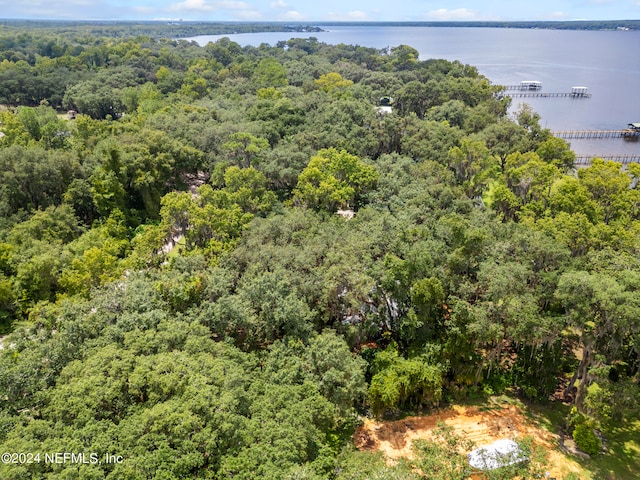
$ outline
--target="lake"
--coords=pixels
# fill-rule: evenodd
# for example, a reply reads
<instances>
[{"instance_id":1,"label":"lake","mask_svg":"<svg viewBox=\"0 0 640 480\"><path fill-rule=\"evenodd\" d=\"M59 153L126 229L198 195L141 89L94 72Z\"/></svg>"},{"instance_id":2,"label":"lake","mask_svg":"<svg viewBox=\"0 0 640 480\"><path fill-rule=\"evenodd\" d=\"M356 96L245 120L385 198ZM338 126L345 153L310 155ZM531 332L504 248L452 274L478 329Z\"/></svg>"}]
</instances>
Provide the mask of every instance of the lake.
<instances>
[{"instance_id":1,"label":"lake","mask_svg":"<svg viewBox=\"0 0 640 480\"><path fill-rule=\"evenodd\" d=\"M209 36L187 38L202 45L225 36L243 46L265 43L274 45L279 41L294 37L305 38L313 36L326 43L333 44L343 43L378 48L407 44L419 50L421 59L440 58L459 61L476 66L480 72L496 84L514 85L523 80L537 80L542 82L542 92L569 92L573 86L587 86L593 97L580 99L570 98L514 98L513 109L526 102L542 117L541 126L555 130L600 129L623 129L630 122L640 122L640 31L595 31L457 27L362 26L319 26L327 32L305 33L275 32ZM640 142L631 142L620 139L571 140L572 147L578 155L601 155L640 154Z\"/></svg>"}]
</instances>

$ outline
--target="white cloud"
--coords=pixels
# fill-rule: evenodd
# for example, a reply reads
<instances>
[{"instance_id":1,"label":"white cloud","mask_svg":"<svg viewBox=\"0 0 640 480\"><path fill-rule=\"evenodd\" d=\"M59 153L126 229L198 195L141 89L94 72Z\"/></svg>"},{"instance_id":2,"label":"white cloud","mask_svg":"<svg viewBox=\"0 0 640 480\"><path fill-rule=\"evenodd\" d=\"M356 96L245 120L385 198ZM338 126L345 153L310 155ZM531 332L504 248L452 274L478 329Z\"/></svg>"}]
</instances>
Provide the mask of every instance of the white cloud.
<instances>
[{"instance_id":1,"label":"white cloud","mask_svg":"<svg viewBox=\"0 0 640 480\"><path fill-rule=\"evenodd\" d=\"M142 6L133 6L132 9L133 11L144 14L156 12L156 9L152 7Z\"/></svg>"},{"instance_id":2,"label":"white cloud","mask_svg":"<svg viewBox=\"0 0 640 480\"><path fill-rule=\"evenodd\" d=\"M565 12L559 11L555 11L549 13L545 15L545 18L550 19L556 20L560 19L564 19L568 18L568 16Z\"/></svg>"},{"instance_id":3,"label":"white cloud","mask_svg":"<svg viewBox=\"0 0 640 480\"><path fill-rule=\"evenodd\" d=\"M351 11L345 14L337 14L333 12L329 12L325 17L327 20L338 21L362 21L371 20L371 17L364 11L357 10L355 11Z\"/></svg>"},{"instance_id":4,"label":"white cloud","mask_svg":"<svg viewBox=\"0 0 640 480\"><path fill-rule=\"evenodd\" d=\"M1 16L8 18L76 19L85 20L117 19L122 17L130 9L115 7L109 0L22 0L18 2L11 2L7 0L0 0Z\"/></svg>"},{"instance_id":5,"label":"white cloud","mask_svg":"<svg viewBox=\"0 0 640 480\"><path fill-rule=\"evenodd\" d=\"M235 10L245 10L252 11L252 8L247 3L240 1L223 0L214 2L215 6L222 9Z\"/></svg>"},{"instance_id":6,"label":"white cloud","mask_svg":"<svg viewBox=\"0 0 640 480\"><path fill-rule=\"evenodd\" d=\"M13 5L9 2L0 0L0 8L13 10L17 7L24 12L39 12L35 17L44 18L44 12L53 12L67 16L73 16L73 10L77 8L96 7L104 9L108 9L109 5L103 5L104 2L99 1L93 2L90 0L23 0Z\"/></svg>"},{"instance_id":7,"label":"white cloud","mask_svg":"<svg viewBox=\"0 0 640 480\"><path fill-rule=\"evenodd\" d=\"M292 10L291 10L279 16L280 20L291 21L299 21L304 20L308 18L308 15L302 13L298 11Z\"/></svg>"},{"instance_id":8,"label":"white cloud","mask_svg":"<svg viewBox=\"0 0 640 480\"><path fill-rule=\"evenodd\" d=\"M211 12L221 10L233 11L233 16L239 19L245 19L249 20L261 18L261 14L247 3L242 1L224 0L217 1L201 0L185 0L179 3L175 3L168 6L168 11L181 12Z\"/></svg>"},{"instance_id":9,"label":"white cloud","mask_svg":"<svg viewBox=\"0 0 640 480\"><path fill-rule=\"evenodd\" d=\"M240 10L234 11L233 16L240 20L259 20L263 18L262 13L256 10L248 9L250 10Z\"/></svg>"},{"instance_id":10,"label":"white cloud","mask_svg":"<svg viewBox=\"0 0 640 480\"><path fill-rule=\"evenodd\" d=\"M366 12L362 11L350 11L352 12L348 12L347 16L351 19L356 20L367 20L370 18L368 14Z\"/></svg>"},{"instance_id":11,"label":"white cloud","mask_svg":"<svg viewBox=\"0 0 640 480\"><path fill-rule=\"evenodd\" d=\"M478 18L475 12L469 9L465 8L460 8L451 10L444 8L430 11L425 15L428 19L444 21L445 20L473 20Z\"/></svg>"},{"instance_id":12,"label":"white cloud","mask_svg":"<svg viewBox=\"0 0 640 480\"><path fill-rule=\"evenodd\" d=\"M273 1L270 3L270 7L273 9L285 9L291 7L283 0L276 0L278 1Z\"/></svg>"},{"instance_id":13,"label":"white cloud","mask_svg":"<svg viewBox=\"0 0 640 480\"><path fill-rule=\"evenodd\" d=\"M203 12L216 10L216 8L213 4L209 3L204 0L185 0L182 2L169 5L168 9L171 11L198 11Z\"/></svg>"},{"instance_id":14,"label":"white cloud","mask_svg":"<svg viewBox=\"0 0 640 480\"><path fill-rule=\"evenodd\" d=\"M41 0L24 0L20 2L20 6L24 8L35 9L35 8L52 7L60 8L69 7L81 7L92 6L96 3L103 3L101 2L96 2L94 3L89 0L68 0L70 1L58 0L47 1ZM0 2L1 4L6 2Z\"/></svg>"}]
</instances>

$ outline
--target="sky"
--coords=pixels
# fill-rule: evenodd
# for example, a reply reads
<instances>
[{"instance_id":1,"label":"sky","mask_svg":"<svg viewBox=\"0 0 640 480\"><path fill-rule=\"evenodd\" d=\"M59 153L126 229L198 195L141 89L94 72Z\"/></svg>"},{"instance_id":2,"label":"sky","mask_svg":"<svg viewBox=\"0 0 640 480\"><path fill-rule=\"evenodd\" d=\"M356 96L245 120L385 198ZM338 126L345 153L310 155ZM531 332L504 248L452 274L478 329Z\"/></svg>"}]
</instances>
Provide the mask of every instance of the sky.
<instances>
[{"instance_id":1,"label":"sky","mask_svg":"<svg viewBox=\"0 0 640 480\"><path fill-rule=\"evenodd\" d=\"M460 21L567 20L621 20L640 19L640 0L542 0L528 1L506 0L345 0L102 0L0 0L0 18L80 20L177 20L216 21L274 21L311 22L318 24L323 21Z\"/></svg>"}]
</instances>

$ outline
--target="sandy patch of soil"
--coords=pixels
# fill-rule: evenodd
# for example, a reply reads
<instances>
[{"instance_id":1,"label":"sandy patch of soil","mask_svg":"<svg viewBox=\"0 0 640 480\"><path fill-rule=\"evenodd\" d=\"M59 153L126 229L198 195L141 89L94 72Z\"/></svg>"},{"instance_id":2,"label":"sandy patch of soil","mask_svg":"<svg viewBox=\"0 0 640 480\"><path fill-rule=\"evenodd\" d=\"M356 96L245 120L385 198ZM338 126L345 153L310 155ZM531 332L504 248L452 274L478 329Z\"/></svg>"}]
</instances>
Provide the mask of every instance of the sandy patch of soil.
<instances>
[{"instance_id":1,"label":"sandy patch of soil","mask_svg":"<svg viewBox=\"0 0 640 480\"><path fill-rule=\"evenodd\" d=\"M361 450L382 451L391 465L402 457L411 459L412 455L412 441L419 439L432 439L432 431L441 422L445 425L453 428L455 434L474 442L474 449L504 438L516 439L531 435L536 443L548 449L548 470L552 477L561 478L570 472L581 473L582 470L578 463L562 454L558 449L558 436L538 427L524 416L519 408L512 405L500 406L496 405L488 408L471 406L453 406L432 415L409 417L397 421L379 422L368 418L356 431L353 437L356 447Z\"/></svg>"}]
</instances>

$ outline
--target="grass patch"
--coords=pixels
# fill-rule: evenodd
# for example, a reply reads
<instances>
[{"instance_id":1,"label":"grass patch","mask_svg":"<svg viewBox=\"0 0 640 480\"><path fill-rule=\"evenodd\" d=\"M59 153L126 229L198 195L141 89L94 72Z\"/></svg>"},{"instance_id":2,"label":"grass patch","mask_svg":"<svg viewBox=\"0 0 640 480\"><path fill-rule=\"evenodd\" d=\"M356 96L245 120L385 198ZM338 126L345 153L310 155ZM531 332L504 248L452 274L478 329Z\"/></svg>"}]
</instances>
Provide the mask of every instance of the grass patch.
<instances>
[{"instance_id":1,"label":"grass patch","mask_svg":"<svg viewBox=\"0 0 640 480\"><path fill-rule=\"evenodd\" d=\"M560 430L565 428L566 424L566 419L570 411L570 406L559 402L547 402L543 403L534 403L525 405L524 410L525 415L532 420L539 426L552 433L557 434Z\"/></svg>"},{"instance_id":2,"label":"grass patch","mask_svg":"<svg viewBox=\"0 0 640 480\"><path fill-rule=\"evenodd\" d=\"M640 478L640 420L627 422L623 427L612 429L604 433L607 445L607 452L585 459L570 457L577 461L585 471L578 477L582 480L636 480ZM524 410L526 416L533 420L537 425L553 433L557 433L561 429L565 427L567 415L570 409L570 405L548 402L550 403L527 405Z\"/></svg>"},{"instance_id":3,"label":"grass patch","mask_svg":"<svg viewBox=\"0 0 640 480\"><path fill-rule=\"evenodd\" d=\"M607 444L607 453L598 455L586 462L586 466L592 473L594 479L611 480L634 480L640 478L640 420L632 422L629 422L622 427L616 428L605 432Z\"/></svg>"}]
</instances>

